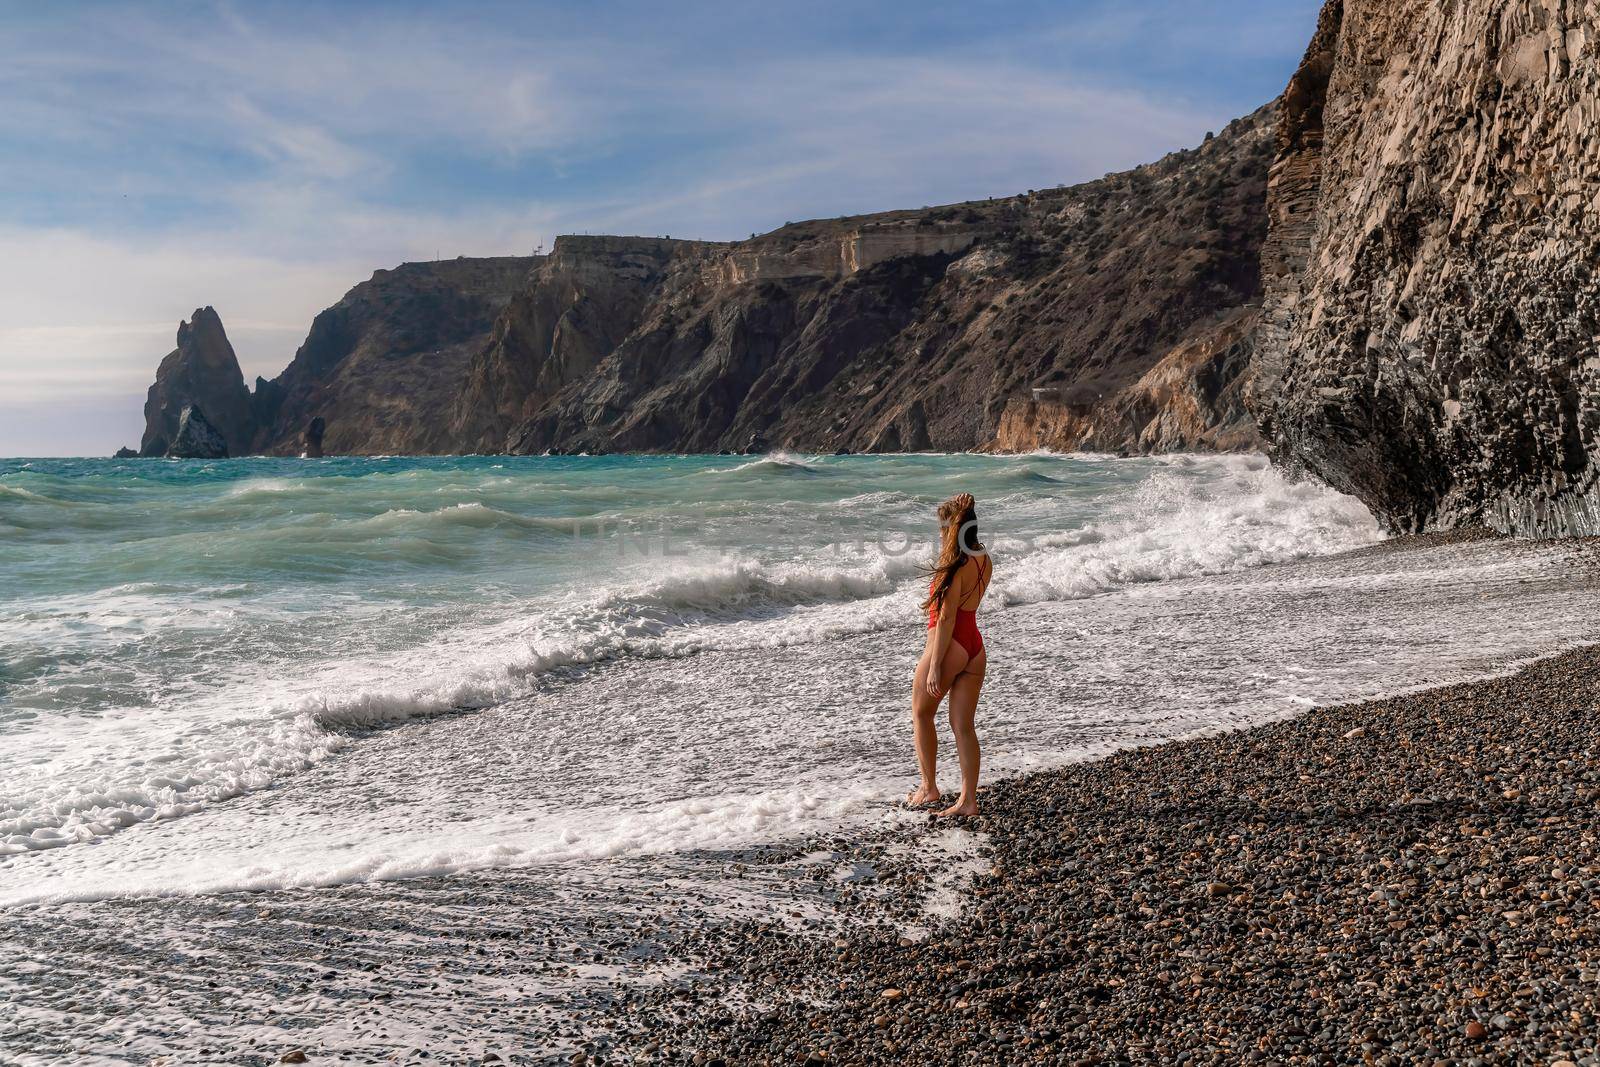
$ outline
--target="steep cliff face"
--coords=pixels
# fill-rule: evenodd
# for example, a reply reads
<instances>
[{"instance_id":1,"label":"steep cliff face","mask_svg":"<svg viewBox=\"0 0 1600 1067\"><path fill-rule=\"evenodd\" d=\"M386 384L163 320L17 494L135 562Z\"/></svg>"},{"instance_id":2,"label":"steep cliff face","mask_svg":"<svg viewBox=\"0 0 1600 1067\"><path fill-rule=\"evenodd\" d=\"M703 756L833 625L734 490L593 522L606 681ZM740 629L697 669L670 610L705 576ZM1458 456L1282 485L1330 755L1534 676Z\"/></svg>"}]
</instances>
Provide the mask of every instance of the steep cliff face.
<instances>
[{"instance_id":1,"label":"steep cliff face","mask_svg":"<svg viewBox=\"0 0 1600 1067\"><path fill-rule=\"evenodd\" d=\"M1479 521L1526 533L1600 532L1594 492L1600 409L1600 6L1589 0L1332 0L1282 109L1270 190L1266 314L1252 395L1277 454L1364 500L1399 531Z\"/></svg>"},{"instance_id":2,"label":"steep cliff face","mask_svg":"<svg viewBox=\"0 0 1600 1067\"><path fill-rule=\"evenodd\" d=\"M793 225L747 241L725 244L625 238L563 238L495 325L492 343L474 361L452 424L457 446L476 451L737 449L753 438L798 449L871 451L1016 447L1017 434L1001 432L1003 416L1042 382L1108 405L1097 436L1048 432L1025 446L1137 449L1247 444L1252 436L1199 423L1248 362L1234 357L1201 366L1181 357L1259 298L1259 253L1265 234L1264 199L1273 125L1267 107L1192 150L1086 185L994 200ZM1169 358L1168 376L1191 366L1226 379L1198 386L1206 398L1165 387L1128 392ZM1186 414L1167 413L1161 403L1182 393Z\"/></svg>"},{"instance_id":3,"label":"steep cliff face","mask_svg":"<svg viewBox=\"0 0 1600 1067\"><path fill-rule=\"evenodd\" d=\"M495 321L487 348L472 361L450 425L451 438L467 451L503 451L506 433L544 407L562 389L587 377L633 328L649 298L676 260L693 257L703 246L698 243L645 238L565 236L557 239L550 255L537 265L523 287L509 302Z\"/></svg>"},{"instance_id":4,"label":"steep cliff face","mask_svg":"<svg viewBox=\"0 0 1600 1067\"><path fill-rule=\"evenodd\" d=\"M271 454L297 454L317 448L330 454L389 454L457 451L449 426L451 411L474 353L484 346L499 313L525 284L530 270L540 261L533 257L505 257L402 264L352 288L339 302L316 317L305 340L284 372L270 382L258 380L255 395L254 451ZM311 431L316 419L324 420L319 434Z\"/></svg>"},{"instance_id":5,"label":"steep cliff face","mask_svg":"<svg viewBox=\"0 0 1600 1067\"><path fill-rule=\"evenodd\" d=\"M141 439L140 454L144 456L163 456L178 436L181 417L186 408L197 405L220 430L230 455L248 454L254 429L249 393L233 348L226 336L220 317L212 307L197 308L189 321L179 323L176 348L161 361L144 407L146 425Z\"/></svg>"},{"instance_id":6,"label":"steep cliff face","mask_svg":"<svg viewBox=\"0 0 1600 1067\"><path fill-rule=\"evenodd\" d=\"M624 237L561 237L549 256L410 264L377 273L320 315L286 371L246 393L234 362L227 404L158 383L151 399L158 429L174 421L183 402L198 401L237 453L328 454L742 449L752 442L808 450L894 451L1055 447L1134 451L1248 447L1254 440L1237 406L1260 289L1259 256L1265 233L1265 185L1275 123L1266 107L1191 150L1091 183L995 200L794 224L746 241L724 243ZM1059 409L1029 399L1040 386L1071 401Z\"/></svg>"}]
</instances>

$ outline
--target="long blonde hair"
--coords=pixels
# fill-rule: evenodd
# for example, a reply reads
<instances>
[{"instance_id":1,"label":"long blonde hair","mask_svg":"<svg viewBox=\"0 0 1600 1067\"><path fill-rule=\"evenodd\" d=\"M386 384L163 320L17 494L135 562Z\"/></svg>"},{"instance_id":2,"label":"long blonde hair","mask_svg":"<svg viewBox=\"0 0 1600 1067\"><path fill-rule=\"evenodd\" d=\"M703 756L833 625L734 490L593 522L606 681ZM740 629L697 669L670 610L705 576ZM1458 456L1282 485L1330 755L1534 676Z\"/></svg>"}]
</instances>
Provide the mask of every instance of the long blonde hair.
<instances>
[{"instance_id":1,"label":"long blonde hair","mask_svg":"<svg viewBox=\"0 0 1600 1067\"><path fill-rule=\"evenodd\" d=\"M927 569L931 590L921 606L924 611L929 611L936 605L941 605L968 555L984 554L985 550L978 537L974 497L968 493L959 493L939 505L938 516L941 526L940 545L937 557Z\"/></svg>"}]
</instances>

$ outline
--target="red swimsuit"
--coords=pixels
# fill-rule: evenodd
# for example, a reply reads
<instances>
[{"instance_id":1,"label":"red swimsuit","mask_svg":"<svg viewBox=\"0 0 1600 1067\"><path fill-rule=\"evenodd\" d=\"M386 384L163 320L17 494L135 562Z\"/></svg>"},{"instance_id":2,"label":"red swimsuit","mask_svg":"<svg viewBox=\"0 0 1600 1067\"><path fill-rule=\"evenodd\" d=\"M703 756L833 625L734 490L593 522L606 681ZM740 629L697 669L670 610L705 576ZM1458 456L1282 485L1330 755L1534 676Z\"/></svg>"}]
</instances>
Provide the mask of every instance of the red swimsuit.
<instances>
[{"instance_id":1,"label":"red swimsuit","mask_svg":"<svg viewBox=\"0 0 1600 1067\"><path fill-rule=\"evenodd\" d=\"M970 658L975 658L983 649L983 641L976 622L976 609L969 610L958 607L952 635L952 639L966 650ZM937 627L939 615L939 603L930 604L928 628L933 629ZM985 573L983 569L987 559L986 555L979 558L980 583ZM930 593L937 580L930 584Z\"/></svg>"}]
</instances>

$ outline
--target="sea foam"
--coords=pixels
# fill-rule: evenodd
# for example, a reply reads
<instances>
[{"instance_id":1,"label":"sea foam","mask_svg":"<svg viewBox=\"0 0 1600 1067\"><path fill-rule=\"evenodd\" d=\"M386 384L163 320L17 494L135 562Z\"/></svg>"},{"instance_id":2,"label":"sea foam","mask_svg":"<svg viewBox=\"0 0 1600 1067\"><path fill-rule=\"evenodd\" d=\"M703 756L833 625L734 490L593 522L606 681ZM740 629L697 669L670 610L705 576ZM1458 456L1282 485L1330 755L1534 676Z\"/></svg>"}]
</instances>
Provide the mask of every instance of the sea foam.
<instances>
[{"instance_id":1,"label":"sea foam","mask_svg":"<svg viewBox=\"0 0 1600 1067\"><path fill-rule=\"evenodd\" d=\"M684 556L627 554L626 545L581 541L570 533L585 517L518 512L517 477L549 490L549 470L436 475L426 468L354 476L252 478L220 487L206 507L240 507L251 520L216 546L231 574L247 575L243 561L294 554L302 591L261 595L256 582L208 586L200 596L171 592L182 583L120 584L105 592L38 598L30 632L10 635L11 648L53 641L65 656L104 658L108 670L147 678L136 686L96 677L98 720L61 717L78 690L60 668L40 667L31 695L41 713L13 723L13 750L34 755L8 766L0 802L0 855L102 840L138 823L178 818L284 781L358 742L360 733L388 724L493 706L612 661L674 660L698 654L787 649L915 625L926 548L912 531L955 480L929 457L851 461L852 480L814 502L776 510L788 523L741 517L768 504L761 496L692 500L721 518L714 549L689 542ZM1379 532L1359 504L1308 483L1290 484L1257 459L1229 457L1174 461L1096 461L1091 469L1118 471L1125 479L1063 498L1028 484L1072 486L1087 468L1069 458L1033 456L966 459L959 478L979 491L997 579L987 610L1094 596L1133 586L1283 562L1367 543ZM475 557L496 532L495 550L513 554L523 541L568 575L523 595ZM622 472L614 485L575 480L558 487L586 501L605 501L618 526L675 511L671 494L620 509L623 491L648 496ZM461 572L468 588L393 597L374 566L394 562ZM778 455L737 465L730 471L822 470L835 461ZM307 537L293 512L309 503L325 509L333 498L349 513ZM189 552L202 534L162 530L162 550ZM150 706L131 705L125 689L168 692ZM263 498L284 517L263 526L253 510ZM385 507L401 484L416 502ZM127 752L161 752L159 768Z\"/></svg>"},{"instance_id":2,"label":"sea foam","mask_svg":"<svg viewBox=\"0 0 1600 1067\"><path fill-rule=\"evenodd\" d=\"M742 649L780 649L891 629L914 622L925 553L897 535L873 545L861 532L829 528L829 517L879 509L887 525L925 521L926 505L897 487L863 492L858 484L839 503L813 507L811 525L777 545L763 545L753 527L738 548L637 560L629 567L597 560L568 584L527 597L506 596L484 609L441 609L446 620L414 638L356 641L379 621L375 604L346 617L357 632L335 635L321 654L288 640L299 609L250 608L256 640L285 645L285 656L251 661L251 646L240 645L226 669L170 687L174 707L116 707L105 700L107 721L39 720L20 726L16 744L52 753L48 766L15 769L0 800L0 854L100 840L137 823L179 817L280 782L344 750L363 729L497 704L530 692L551 674L621 659L666 659ZM985 514L997 567L989 609L1098 595L1133 585L1293 560L1373 541L1379 531L1361 506L1308 483L1293 485L1256 460L1225 458L1186 464L1147 462L1136 480L1066 509L1020 484L1073 481L1073 462L1031 456L991 461L972 480L1002 487ZM472 537L508 525L522 536L562 537L581 518L518 514L478 498L428 508L396 507L345 519L321 537L372 560L400 553L407 537L462 536L466 541L429 542L416 560L453 560L475 551ZM229 632L235 610L224 592L197 615L190 597L115 598L115 593L78 613L90 633L151 632L140 622L167 619L161 632ZM223 492L236 501L327 498L316 478L251 478ZM813 470L823 463L780 454L733 467L732 471ZM117 751L134 737L166 747L158 773ZM306 559L306 572L338 575L353 567L319 557ZM507 490L498 467L476 487L492 496ZM245 528L243 545L277 538L270 528ZM380 477L417 483L426 469ZM1053 475L1034 469L1043 462L1059 462ZM90 640L63 630L62 644ZM1053 508L1069 526L1053 529ZM326 599L334 615L348 610Z\"/></svg>"}]
</instances>

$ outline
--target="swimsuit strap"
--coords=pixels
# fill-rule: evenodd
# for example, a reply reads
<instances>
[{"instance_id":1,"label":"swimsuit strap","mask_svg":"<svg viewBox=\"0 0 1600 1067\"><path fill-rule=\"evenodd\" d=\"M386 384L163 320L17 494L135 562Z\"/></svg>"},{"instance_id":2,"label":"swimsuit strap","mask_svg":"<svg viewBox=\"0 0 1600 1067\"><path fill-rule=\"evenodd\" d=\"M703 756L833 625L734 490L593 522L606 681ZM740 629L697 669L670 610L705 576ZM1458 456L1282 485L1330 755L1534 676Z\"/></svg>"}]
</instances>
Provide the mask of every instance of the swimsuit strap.
<instances>
[{"instance_id":1,"label":"swimsuit strap","mask_svg":"<svg viewBox=\"0 0 1600 1067\"><path fill-rule=\"evenodd\" d=\"M982 585L984 578L984 564L987 557L986 552L984 556L977 557L977 561L980 575L980 585ZM965 607L958 603L958 610L964 612L971 613L975 613L976 606L970 609Z\"/></svg>"}]
</instances>

